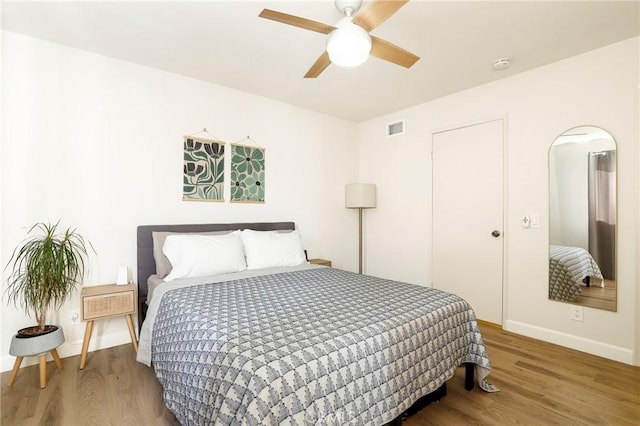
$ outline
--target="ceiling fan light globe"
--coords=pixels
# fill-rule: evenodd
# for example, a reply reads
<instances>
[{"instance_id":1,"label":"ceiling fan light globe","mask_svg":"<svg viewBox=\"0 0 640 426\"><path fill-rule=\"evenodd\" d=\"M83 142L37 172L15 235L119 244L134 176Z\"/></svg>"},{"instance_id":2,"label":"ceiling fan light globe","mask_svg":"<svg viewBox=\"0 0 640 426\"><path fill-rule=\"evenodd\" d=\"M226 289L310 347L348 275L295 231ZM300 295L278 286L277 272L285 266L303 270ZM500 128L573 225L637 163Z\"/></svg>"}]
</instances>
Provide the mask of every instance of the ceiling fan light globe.
<instances>
[{"instance_id":1,"label":"ceiling fan light globe","mask_svg":"<svg viewBox=\"0 0 640 426\"><path fill-rule=\"evenodd\" d=\"M363 63L368 59L371 49L371 38L367 32L362 28L352 23L351 18L347 17L342 19L336 24L337 28L329 34L327 45L327 52L332 63L339 66L346 67L354 67Z\"/></svg>"}]
</instances>

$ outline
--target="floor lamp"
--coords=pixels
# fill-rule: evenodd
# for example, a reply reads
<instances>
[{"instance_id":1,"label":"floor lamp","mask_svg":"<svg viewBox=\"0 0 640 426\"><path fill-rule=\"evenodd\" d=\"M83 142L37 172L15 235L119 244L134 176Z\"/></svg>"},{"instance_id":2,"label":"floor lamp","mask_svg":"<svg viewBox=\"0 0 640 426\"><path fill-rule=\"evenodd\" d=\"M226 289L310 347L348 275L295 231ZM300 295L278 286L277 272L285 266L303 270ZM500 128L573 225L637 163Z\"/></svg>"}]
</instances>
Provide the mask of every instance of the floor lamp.
<instances>
[{"instance_id":1,"label":"floor lamp","mask_svg":"<svg viewBox=\"0 0 640 426\"><path fill-rule=\"evenodd\" d=\"M345 208L357 208L359 212L359 273L362 274L363 270L363 246L362 242L363 238L362 226L363 220L363 214L362 210L366 208L376 208L376 188L375 184L361 183L352 183L346 185L345 192Z\"/></svg>"}]
</instances>

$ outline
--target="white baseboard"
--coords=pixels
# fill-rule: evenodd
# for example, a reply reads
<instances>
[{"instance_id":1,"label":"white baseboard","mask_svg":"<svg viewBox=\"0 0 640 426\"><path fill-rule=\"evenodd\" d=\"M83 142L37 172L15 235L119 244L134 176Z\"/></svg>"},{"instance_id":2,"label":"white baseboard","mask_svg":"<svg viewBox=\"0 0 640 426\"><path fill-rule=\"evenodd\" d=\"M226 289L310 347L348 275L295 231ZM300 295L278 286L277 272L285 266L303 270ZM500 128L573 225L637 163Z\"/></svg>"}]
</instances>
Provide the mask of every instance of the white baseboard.
<instances>
[{"instance_id":1,"label":"white baseboard","mask_svg":"<svg viewBox=\"0 0 640 426\"><path fill-rule=\"evenodd\" d=\"M131 338L127 328L123 331L99 336L94 335L91 339L89 346L89 352L129 343L131 343ZM80 355L82 348L82 340L67 341L57 348L57 352L61 358L65 358ZM12 369L16 358L10 355L4 355L0 362L0 371L4 372ZM21 368L28 366L33 365L38 363L38 356L25 357L21 365ZM48 361L52 360L51 354L48 354ZM78 365L73 367L79 367L79 359L77 360Z\"/></svg>"},{"instance_id":2,"label":"white baseboard","mask_svg":"<svg viewBox=\"0 0 640 426\"><path fill-rule=\"evenodd\" d=\"M568 334L511 320L507 320L503 327L507 331L523 335L580 351L627 364L634 365L634 354L633 350L612 345Z\"/></svg>"}]
</instances>

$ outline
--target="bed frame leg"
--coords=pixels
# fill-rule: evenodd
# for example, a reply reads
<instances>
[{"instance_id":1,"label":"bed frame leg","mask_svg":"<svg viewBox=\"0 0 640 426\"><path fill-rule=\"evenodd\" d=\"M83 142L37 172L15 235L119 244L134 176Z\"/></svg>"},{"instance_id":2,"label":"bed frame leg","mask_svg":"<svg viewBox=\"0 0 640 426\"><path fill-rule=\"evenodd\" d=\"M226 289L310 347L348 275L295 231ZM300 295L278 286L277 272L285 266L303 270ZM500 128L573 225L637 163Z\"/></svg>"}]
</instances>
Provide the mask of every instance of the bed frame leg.
<instances>
[{"instance_id":1,"label":"bed frame leg","mask_svg":"<svg viewBox=\"0 0 640 426\"><path fill-rule=\"evenodd\" d=\"M473 363L465 363L465 390L469 391L473 390L474 386L474 369L475 367Z\"/></svg>"}]
</instances>

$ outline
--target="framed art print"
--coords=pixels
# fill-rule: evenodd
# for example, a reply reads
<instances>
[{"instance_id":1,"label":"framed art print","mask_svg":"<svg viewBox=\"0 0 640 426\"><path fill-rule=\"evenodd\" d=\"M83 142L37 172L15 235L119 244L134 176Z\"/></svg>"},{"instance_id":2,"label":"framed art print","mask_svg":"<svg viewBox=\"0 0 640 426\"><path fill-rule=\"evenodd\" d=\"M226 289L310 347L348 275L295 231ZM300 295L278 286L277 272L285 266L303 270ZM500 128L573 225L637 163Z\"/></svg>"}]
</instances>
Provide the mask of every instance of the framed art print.
<instances>
[{"instance_id":1,"label":"framed art print","mask_svg":"<svg viewBox=\"0 0 640 426\"><path fill-rule=\"evenodd\" d=\"M212 201L224 201L224 169L225 143L221 141L190 136L184 136L183 175L183 200Z\"/></svg>"},{"instance_id":2,"label":"framed art print","mask_svg":"<svg viewBox=\"0 0 640 426\"><path fill-rule=\"evenodd\" d=\"M260 147L231 144L231 166L230 183L231 187L230 196L230 202L265 203L265 149Z\"/></svg>"}]
</instances>

